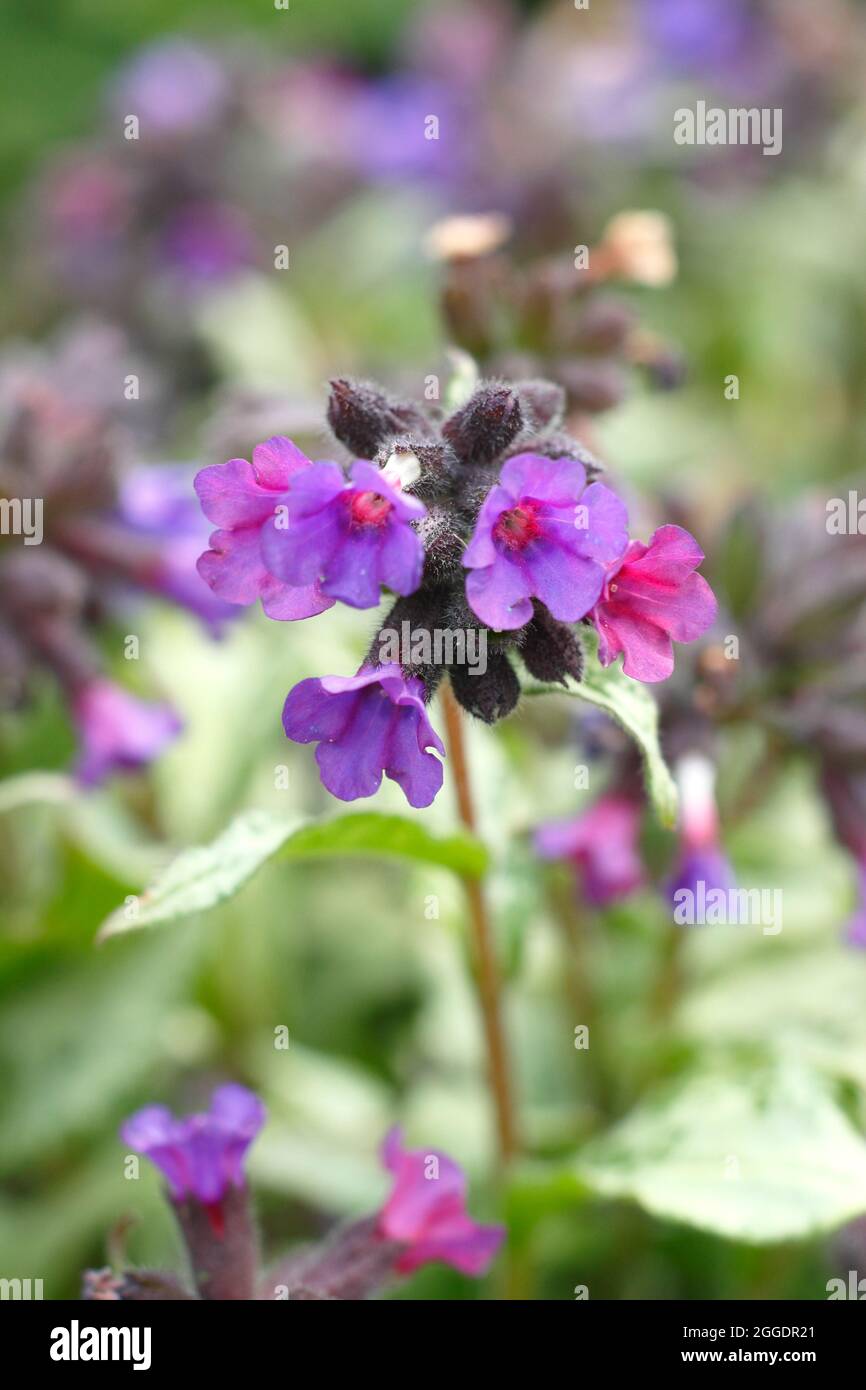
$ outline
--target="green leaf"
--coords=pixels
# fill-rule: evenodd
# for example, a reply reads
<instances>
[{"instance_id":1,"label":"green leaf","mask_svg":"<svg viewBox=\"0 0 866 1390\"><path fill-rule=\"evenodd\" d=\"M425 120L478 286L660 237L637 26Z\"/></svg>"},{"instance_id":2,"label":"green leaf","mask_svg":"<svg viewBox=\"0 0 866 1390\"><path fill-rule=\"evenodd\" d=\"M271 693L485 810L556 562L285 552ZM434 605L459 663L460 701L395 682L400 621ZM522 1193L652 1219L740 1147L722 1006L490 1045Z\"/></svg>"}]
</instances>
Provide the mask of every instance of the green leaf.
<instances>
[{"instance_id":1,"label":"green leaf","mask_svg":"<svg viewBox=\"0 0 866 1390\"><path fill-rule=\"evenodd\" d=\"M315 822L288 821L257 810L241 815L210 845L186 850L179 855L148 890L110 915L99 930L98 941L139 928L165 924L209 909L234 896L265 862L282 850L282 858L297 860L333 856L374 856L393 857L445 867L458 874L478 877L484 872L488 856L482 844L464 832L446 837L434 836L416 821L394 815L358 813Z\"/></svg>"},{"instance_id":2,"label":"green leaf","mask_svg":"<svg viewBox=\"0 0 866 1390\"><path fill-rule=\"evenodd\" d=\"M585 651L585 667L581 681L564 689L558 685L528 685L524 693L532 695L542 693L564 693L587 701L609 713L636 742L643 760L648 794L660 822L667 827L674 827L677 817L678 797L675 783L662 754L658 734L658 705L645 685L624 675L617 665L602 668L597 659L597 635L589 629L583 629L581 638Z\"/></svg>"},{"instance_id":3,"label":"green leaf","mask_svg":"<svg viewBox=\"0 0 866 1390\"><path fill-rule=\"evenodd\" d=\"M754 1065L748 1067L691 1075L646 1101L612 1132L588 1145L578 1165L578 1174L601 1196L632 1198L654 1215L755 1244L802 1238L832 1229L863 1211L866 1188L866 1143L840 1108L831 1083L816 1073L789 1063Z\"/></svg>"}]
</instances>

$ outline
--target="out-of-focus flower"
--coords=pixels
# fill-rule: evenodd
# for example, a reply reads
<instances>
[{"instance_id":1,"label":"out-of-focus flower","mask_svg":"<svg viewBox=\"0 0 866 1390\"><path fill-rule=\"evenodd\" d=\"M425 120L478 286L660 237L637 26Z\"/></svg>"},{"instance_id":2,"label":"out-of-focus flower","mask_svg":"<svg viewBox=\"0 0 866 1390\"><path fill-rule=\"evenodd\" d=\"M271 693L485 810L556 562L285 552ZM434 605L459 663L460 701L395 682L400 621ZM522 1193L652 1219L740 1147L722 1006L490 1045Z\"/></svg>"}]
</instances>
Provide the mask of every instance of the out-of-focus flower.
<instances>
[{"instance_id":1,"label":"out-of-focus flower","mask_svg":"<svg viewBox=\"0 0 866 1390\"><path fill-rule=\"evenodd\" d=\"M241 211L229 205L216 202L199 201L182 206L166 223L160 241L160 255L165 264L174 272L183 290L220 283L256 261L255 243L251 227Z\"/></svg>"},{"instance_id":2,"label":"out-of-focus flower","mask_svg":"<svg viewBox=\"0 0 866 1390\"><path fill-rule=\"evenodd\" d=\"M676 894L686 891L698 900L717 888L726 892L735 885L734 872L720 844L719 821L715 795L715 769L709 758L701 753L693 752L683 756L676 764L676 776L680 794L680 842L677 860L667 887L668 897L676 903Z\"/></svg>"},{"instance_id":3,"label":"out-of-focus flower","mask_svg":"<svg viewBox=\"0 0 866 1390\"><path fill-rule=\"evenodd\" d=\"M502 1226L482 1226L472 1220L466 1208L466 1178L459 1166L448 1156L437 1151L408 1150L403 1147L400 1130L393 1129L383 1143L383 1160L395 1179L393 1190L379 1213L378 1228L383 1237L405 1246L395 1265L399 1272L408 1273L431 1261L441 1261L468 1275L479 1276L488 1269L504 1240L505 1230Z\"/></svg>"},{"instance_id":4,"label":"out-of-focus flower","mask_svg":"<svg viewBox=\"0 0 866 1390\"><path fill-rule=\"evenodd\" d=\"M423 685L415 678L406 679L399 666L393 663L374 669L364 668L354 677L330 676L303 680L288 694L283 711L283 725L287 736L298 743L318 742L316 757L323 785L334 795L345 802L372 795L379 789L383 773L400 785L410 804L419 808L431 804L443 781L442 763L428 750L432 749L444 757L445 747L431 726L423 700Z\"/></svg>"},{"instance_id":5,"label":"out-of-focus flower","mask_svg":"<svg viewBox=\"0 0 866 1390\"><path fill-rule=\"evenodd\" d=\"M122 524L136 535L153 538L157 549L155 564L148 578L148 587L199 616L214 632L218 632L225 621L236 614L236 608L221 599L198 574L196 565L208 531L193 486L194 469L186 465L142 465L134 467L124 475L119 486L117 511Z\"/></svg>"},{"instance_id":6,"label":"out-of-focus flower","mask_svg":"<svg viewBox=\"0 0 866 1390\"><path fill-rule=\"evenodd\" d=\"M579 462L567 459L554 460L527 453L509 460L484 503L462 563L470 570L466 584L467 599L474 612L488 625L499 630L520 628L532 617L531 597L541 599L555 619L572 623L583 617L594 605L602 589L605 569L615 563L627 545L627 512L621 500L604 484L594 483L587 487L585 470Z\"/></svg>"},{"instance_id":7,"label":"out-of-focus flower","mask_svg":"<svg viewBox=\"0 0 866 1390\"><path fill-rule=\"evenodd\" d=\"M648 546L633 540L619 562L613 565L605 579L603 593L591 616L599 634L599 660L606 667L624 652L623 672L630 677L651 683L667 679L675 668L672 641L690 642L701 636L714 623L718 605L706 580L695 572L705 557L691 534L677 526L667 525L656 530Z\"/></svg>"},{"instance_id":8,"label":"out-of-focus flower","mask_svg":"<svg viewBox=\"0 0 866 1390\"><path fill-rule=\"evenodd\" d=\"M133 1150L148 1157L166 1178L173 1202L182 1202L190 1198L207 1207L220 1203L230 1187L243 1188L245 1181L243 1165L246 1152L265 1122L266 1112L259 1098L241 1085L230 1083L215 1090L208 1111L176 1119L165 1106L148 1106L137 1112L126 1121L121 1130L121 1139Z\"/></svg>"},{"instance_id":9,"label":"out-of-focus flower","mask_svg":"<svg viewBox=\"0 0 866 1390\"><path fill-rule=\"evenodd\" d=\"M359 609L377 606L384 586L403 596L413 593L420 583L424 557L423 543L410 523L426 515L426 507L418 499L405 493L381 471L365 460L357 460L350 469L351 485L337 465L322 461L294 475L287 497L288 522L284 528L273 522L263 532L263 555L270 572L295 587L319 583L322 593Z\"/></svg>"},{"instance_id":10,"label":"out-of-focus flower","mask_svg":"<svg viewBox=\"0 0 866 1390\"><path fill-rule=\"evenodd\" d=\"M111 95L111 104L120 120L132 114L139 120L139 137L145 140L168 136L187 135L211 127L224 108L229 92L226 74L211 52L202 47L183 40L170 39L155 43L141 50L116 78Z\"/></svg>"},{"instance_id":11,"label":"out-of-focus flower","mask_svg":"<svg viewBox=\"0 0 866 1390\"><path fill-rule=\"evenodd\" d=\"M263 533L281 508L285 512L291 481L310 466L310 460L289 440L279 435L255 447L251 463L241 458L203 469L196 477L195 486L205 517L220 528L210 536L210 548L198 560L198 572L214 593L230 604L250 604L260 597L265 614L277 620L294 620L315 615L330 607L334 600L325 595L314 581L298 587L281 581L267 567L262 547Z\"/></svg>"},{"instance_id":12,"label":"out-of-focus flower","mask_svg":"<svg viewBox=\"0 0 866 1390\"><path fill-rule=\"evenodd\" d=\"M622 793L613 792L599 798L588 810L576 816L542 825L535 833L535 849L542 858L568 861L576 867L584 896L593 905L602 907L629 895L641 885L645 876L639 849L639 839L642 810L638 800Z\"/></svg>"},{"instance_id":13,"label":"out-of-focus flower","mask_svg":"<svg viewBox=\"0 0 866 1390\"><path fill-rule=\"evenodd\" d=\"M429 229L424 240L425 251L433 259L445 261L471 259L497 251L510 237L512 230L512 220L502 213L491 212L474 214L452 215L440 220Z\"/></svg>"},{"instance_id":14,"label":"out-of-focus flower","mask_svg":"<svg viewBox=\"0 0 866 1390\"><path fill-rule=\"evenodd\" d=\"M674 249L670 219L660 211L625 211L615 216L606 226L596 253L606 261L608 272L634 282L652 287L662 287L672 282L677 275L677 261Z\"/></svg>"},{"instance_id":15,"label":"out-of-focus flower","mask_svg":"<svg viewBox=\"0 0 866 1390\"><path fill-rule=\"evenodd\" d=\"M137 770L156 758L181 730L182 722L170 705L142 702L108 679L99 676L85 683L73 698L72 712L80 741L80 751L76 769L76 777L84 786L95 786L113 772Z\"/></svg>"}]
</instances>

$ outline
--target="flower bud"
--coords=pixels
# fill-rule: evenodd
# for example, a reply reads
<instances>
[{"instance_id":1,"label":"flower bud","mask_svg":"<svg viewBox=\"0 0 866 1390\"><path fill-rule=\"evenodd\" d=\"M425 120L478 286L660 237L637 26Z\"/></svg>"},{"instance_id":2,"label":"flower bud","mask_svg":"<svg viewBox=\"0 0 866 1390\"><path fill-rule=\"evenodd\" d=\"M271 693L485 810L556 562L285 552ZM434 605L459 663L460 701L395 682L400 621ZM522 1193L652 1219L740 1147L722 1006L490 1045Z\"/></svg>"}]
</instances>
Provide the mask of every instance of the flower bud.
<instances>
[{"instance_id":1,"label":"flower bud","mask_svg":"<svg viewBox=\"0 0 866 1390\"><path fill-rule=\"evenodd\" d=\"M345 379L336 379L331 381L331 392L327 410L327 419L335 435L355 456L366 459L373 459L379 449L385 445L395 436L416 429L426 434L426 423L422 413L414 404L394 401L373 384Z\"/></svg>"},{"instance_id":2,"label":"flower bud","mask_svg":"<svg viewBox=\"0 0 866 1390\"><path fill-rule=\"evenodd\" d=\"M478 465L488 463L498 456L522 430L524 422L518 395L511 387L499 382L487 382L480 385L466 404L446 421L442 428L442 433L452 446L461 463Z\"/></svg>"}]
</instances>

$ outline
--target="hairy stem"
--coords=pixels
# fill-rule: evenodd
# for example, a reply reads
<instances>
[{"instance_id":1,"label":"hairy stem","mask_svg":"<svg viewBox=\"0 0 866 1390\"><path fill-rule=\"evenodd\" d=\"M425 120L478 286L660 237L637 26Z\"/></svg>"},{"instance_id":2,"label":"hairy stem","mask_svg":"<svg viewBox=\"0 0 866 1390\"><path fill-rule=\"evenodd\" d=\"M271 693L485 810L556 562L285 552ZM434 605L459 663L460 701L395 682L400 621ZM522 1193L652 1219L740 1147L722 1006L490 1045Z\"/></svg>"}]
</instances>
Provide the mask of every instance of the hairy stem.
<instances>
[{"instance_id":1,"label":"hairy stem","mask_svg":"<svg viewBox=\"0 0 866 1390\"><path fill-rule=\"evenodd\" d=\"M509 1064L502 1019L501 984L492 928L482 881L466 875L463 880L469 912L475 980L482 1017L488 1061L489 1078L495 1107L499 1156L501 1165L506 1167L517 1149L516 1125ZM460 820L467 829L474 833L476 825L469 773L464 744L461 711L447 683L442 692L449 760L454 779Z\"/></svg>"}]
</instances>

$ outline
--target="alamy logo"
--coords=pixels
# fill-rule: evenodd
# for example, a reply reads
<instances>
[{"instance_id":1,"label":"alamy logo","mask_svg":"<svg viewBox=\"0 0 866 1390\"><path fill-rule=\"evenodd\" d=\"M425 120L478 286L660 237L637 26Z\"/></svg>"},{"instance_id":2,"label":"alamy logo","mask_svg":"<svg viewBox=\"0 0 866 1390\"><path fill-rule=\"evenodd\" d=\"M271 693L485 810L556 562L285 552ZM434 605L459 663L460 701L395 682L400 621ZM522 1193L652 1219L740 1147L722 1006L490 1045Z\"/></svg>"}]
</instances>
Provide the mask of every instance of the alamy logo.
<instances>
[{"instance_id":1,"label":"alamy logo","mask_svg":"<svg viewBox=\"0 0 866 1390\"><path fill-rule=\"evenodd\" d=\"M847 1281L840 1277L832 1278L825 1285L828 1297L828 1301L841 1300L866 1301L866 1278L859 1278L859 1271L849 1270Z\"/></svg>"},{"instance_id":2,"label":"alamy logo","mask_svg":"<svg viewBox=\"0 0 866 1390\"><path fill-rule=\"evenodd\" d=\"M826 529L829 535L866 535L866 497L861 498L855 490L849 490L846 498L829 498L826 503Z\"/></svg>"},{"instance_id":3,"label":"alamy logo","mask_svg":"<svg viewBox=\"0 0 866 1390\"><path fill-rule=\"evenodd\" d=\"M763 145L763 155L776 156L782 150L782 108L708 108L705 101L699 100L694 108L678 108L674 114L674 142L680 145Z\"/></svg>"},{"instance_id":4,"label":"alamy logo","mask_svg":"<svg viewBox=\"0 0 866 1390\"><path fill-rule=\"evenodd\" d=\"M26 1278L0 1278L0 1301L10 1300L21 1301L42 1300L44 1296L43 1291L43 1281L40 1277L36 1279Z\"/></svg>"},{"instance_id":5,"label":"alamy logo","mask_svg":"<svg viewBox=\"0 0 866 1390\"><path fill-rule=\"evenodd\" d=\"M73 1319L69 1327L56 1326L51 1333L50 1358L56 1361L132 1361L134 1370L148 1370L151 1365L151 1343L152 1329L148 1327L81 1327L78 1320Z\"/></svg>"},{"instance_id":6,"label":"alamy logo","mask_svg":"<svg viewBox=\"0 0 866 1390\"><path fill-rule=\"evenodd\" d=\"M708 887L704 880L698 880L694 889L684 887L674 891L674 922L678 925L749 925L760 926L764 935L776 935L782 930L782 889L756 889Z\"/></svg>"},{"instance_id":7,"label":"alamy logo","mask_svg":"<svg viewBox=\"0 0 866 1390\"><path fill-rule=\"evenodd\" d=\"M43 538L43 498L16 498L0 498L0 535L23 535L25 545L40 545Z\"/></svg>"},{"instance_id":8,"label":"alamy logo","mask_svg":"<svg viewBox=\"0 0 866 1390\"><path fill-rule=\"evenodd\" d=\"M428 665L446 666L466 665L468 675L484 675L487 669L487 628L465 630L412 628L410 621L403 621L399 631L395 628L381 628L379 634L379 660L384 663L393 662L406 667Z\"/></svg>"}]
</instances>

